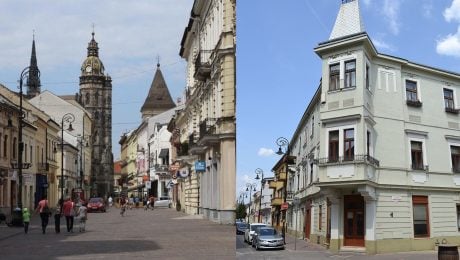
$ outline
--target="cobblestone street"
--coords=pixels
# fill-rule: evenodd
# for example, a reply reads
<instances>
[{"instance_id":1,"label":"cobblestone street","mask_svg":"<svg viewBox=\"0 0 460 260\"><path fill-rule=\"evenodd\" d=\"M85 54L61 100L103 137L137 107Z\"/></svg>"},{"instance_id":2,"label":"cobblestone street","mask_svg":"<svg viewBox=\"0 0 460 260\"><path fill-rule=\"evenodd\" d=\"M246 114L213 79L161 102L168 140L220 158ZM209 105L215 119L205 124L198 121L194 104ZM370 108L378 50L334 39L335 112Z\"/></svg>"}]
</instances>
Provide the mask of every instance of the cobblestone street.
<instances>
[{"instance_id":1,"label":"cobblestone street","mask_svg":"<svg viewBox=\"0 0 460 260\"><path fill-rule=\"evenodd\" d=\"M139 209L128 210L125 216L121 217L117 208L113 208L106 213L88 213L88 219L85 233L78 233L78 226L74 226L74 233L67 233L65 226L65 219L61 218L61 234L54 234L54 221L50 220L45 236L41 233L38 216L34 216L28 234L23 234L22 228L6 227L3 223L0 228L0 259L128 259L235 259L235 238L233 226L220 225L192 216L188 216L173 209L158 209L146 211Z\"/></svg>"}]
</instances>

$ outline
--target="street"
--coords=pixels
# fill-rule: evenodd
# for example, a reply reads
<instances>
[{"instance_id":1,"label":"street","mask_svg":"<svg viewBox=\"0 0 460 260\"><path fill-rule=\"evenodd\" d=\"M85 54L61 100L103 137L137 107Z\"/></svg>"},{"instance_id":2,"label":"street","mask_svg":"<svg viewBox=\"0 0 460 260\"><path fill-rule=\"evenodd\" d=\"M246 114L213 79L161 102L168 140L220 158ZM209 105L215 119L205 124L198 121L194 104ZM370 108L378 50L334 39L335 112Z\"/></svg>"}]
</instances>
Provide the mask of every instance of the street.
<instances>
[{"instance_id":1,"label":"street","mask_svg":"<svg viewBox=\"0 0 460 260\"><path fill-rule=\"evenodd\" d=\"M336 259L359 260L371 259L374 260L428 260L437 259L437 253L433 251L421 252L412 252L392 254L368 255L361 253L343 252L335 254L316 244L310 243L303 240L299 240L295 243L293 236L286 236L286 250L261 250L257 251L248 244L244 242L244 235L236 235L236 253L237 259L288 259L292 260L301 259L327 260Z\"/></svg>"},{"instance_id":2,"label":"street","mask_svg":"<svg viewBox=\"0 0 460 260\"><path fill-rule=\"evenodd\" d=\"M42 234L39 225L39 217L34 215L28 234L23 234L22 228L6 227L3 223L0 227L0 259L96 259L178 259L235 259L235 243L233 226L221 225L204 220L194 216L188 216L173 209L164 208L145 211L141 209L127 210L125 216L121 217L117 208L112 208L106 213L89 213L85 233L78 233L78 225L74 226L74 233L67 233L65 226L65 219L61 218L61 234L54 234L54 220L50 219L46 234Z\"/></svg>"}]
</instances>

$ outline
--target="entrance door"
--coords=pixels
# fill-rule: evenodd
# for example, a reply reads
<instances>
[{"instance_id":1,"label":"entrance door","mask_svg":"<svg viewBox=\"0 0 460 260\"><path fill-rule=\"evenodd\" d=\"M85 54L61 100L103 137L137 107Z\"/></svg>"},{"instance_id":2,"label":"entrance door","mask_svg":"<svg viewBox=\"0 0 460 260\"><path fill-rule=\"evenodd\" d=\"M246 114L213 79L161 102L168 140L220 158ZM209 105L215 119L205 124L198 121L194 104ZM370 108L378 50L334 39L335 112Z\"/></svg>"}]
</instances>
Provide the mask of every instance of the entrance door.
<instances>
[{"instance_id":1,"label":"entrance door","mask_svg":"<svg viewBox=\"0 0 460 260\"><path fill-rule=\"evenodd\" d=\"M305 220L305 237L309 239L310 239L311 227L311 208L307 208L309 209L306 209Z\"/></svg>"},{"instance_id":2,"label":"entrance door","mask_svg":"<svg viewBox=\"0 0 460 260\"><path fill-rule=\"evenodd\" d=\"M364 200L362 196L358 195L345 195L344 198L344 246L364 246L364 227L365 223Z\"/></svg>"}]
</instances>

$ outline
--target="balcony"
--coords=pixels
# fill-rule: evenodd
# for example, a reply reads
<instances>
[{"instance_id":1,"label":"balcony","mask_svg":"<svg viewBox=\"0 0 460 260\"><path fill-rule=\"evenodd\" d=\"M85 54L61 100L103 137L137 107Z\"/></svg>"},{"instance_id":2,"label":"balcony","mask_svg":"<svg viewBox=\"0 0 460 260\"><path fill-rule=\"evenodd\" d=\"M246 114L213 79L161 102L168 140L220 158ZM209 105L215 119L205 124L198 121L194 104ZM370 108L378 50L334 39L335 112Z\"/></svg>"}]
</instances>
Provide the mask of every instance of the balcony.
<instances>
[{"instance_id":1,"label":"balcony","mask_svg":"<svg viewBox=\"0 0 460 260\"><path fill-rule=\"evenodd\" d=\"M269 188L272 189L276 189L276 181L270 181L269 184Z\"/></svg>"},{"instance_id":2,"label":"balcony","mask_svg":"<svg viewBox=\"0 0 460 260\"><path fill-rule=\"evenodd\" d=\"M411 167L412 170L421 171L429 172L427 171L429 171L429 167L428 165L416 164L412 164Z\"/></svg>"},{"instance_id":3,"label":"balcony","mask_svg":"<svg viewBox=\"0 0 460 260\"><path fill-rule=\"evenodd\" d=\"M184 143L180 143L177 147L177 156L186 156L188 155L189 147L188 142L182 142Z\"/></svg>"},{"instance_id":4,"label":"balcony","mask_svg":"<svg viewBox=\"0 0 460 260\"><path fill-rule=\"evenodd\" d=\"M37 170L40 171L48 171L49 169L49 164L47 163L37 163Z\"/></svg>"},{"instance_id":5,"label":"balcony","mask_svg":"<svg viewBox=\"0 0 460 260\"><path fill-rule=\"evenodd\" d=\"M282 198L272 198L271 201L271 205L274 206L281 206L281 205L283 202Z\"/></svg>"},{"instance_id":6,"label":"balcony","mask_svg":"<svg viewBox=\"0 0 460 260\"><path fill-rule=\"evenodd\" d=\"M211 70L211 66L210 57L212 51L210 50L200 50L200 51L196 58L195 63L195 72L194 76L197 80L204 81L208 78L210 77Z\"/></svg>"},{"instance_id":7,"label":"balcony","mask_svg":"<svg viewBox=\"0 0 460 260\"><path fill-rule=\"evenodd\" d=\"M286 172L280 172L282 173L278 173L277 178L278 181L283 181L287 179L287 175Z\"/></svg>"},{"instance_id":8,"label":"balcony","mask_svg":"<svg viewBox=\"0 0 460 260\"><path fill-rule=\"evenodd\" d=\"M460 109L457 109L449 107L445 107L445 112L453 114L459 114Z\"/></svg>"},{"instance_id":9,"label":"balcony","mask_svg":"<svg viewBox=\"0 0 460 260\"><path fill-rule=\"evenodd\" d=\"M207 118L200 123L199 128L200 134L199 132L200 138L200 140L204 138L205 136L215 134L216 132L216 122L217 120L213 118Z\"/></svg>"},{"instance_id":10,"label":"balcony","mask_svg":"<svg viewBox=\"0 0 460 260\"><path fill-rule=\"evenodd\" d=\"M406 104L409 106L416 107L420 107L422 106L422 102L418 100L406 100Z\"/></svg>"},{"instance_id":11,"label":"balcony","mask_svg":"<svg viewBox=\"0 0 460 260\"><path fill-rule=\"evenodd\" d=\"M369 155L351 155L353 156L332 157L323 158L317 159L315 161L318 165L319 166L336 165L347 164L355 164L362 163L369 164L375 167L379 167L379 161L371 156Z\"/></svg>"}]
</instances>

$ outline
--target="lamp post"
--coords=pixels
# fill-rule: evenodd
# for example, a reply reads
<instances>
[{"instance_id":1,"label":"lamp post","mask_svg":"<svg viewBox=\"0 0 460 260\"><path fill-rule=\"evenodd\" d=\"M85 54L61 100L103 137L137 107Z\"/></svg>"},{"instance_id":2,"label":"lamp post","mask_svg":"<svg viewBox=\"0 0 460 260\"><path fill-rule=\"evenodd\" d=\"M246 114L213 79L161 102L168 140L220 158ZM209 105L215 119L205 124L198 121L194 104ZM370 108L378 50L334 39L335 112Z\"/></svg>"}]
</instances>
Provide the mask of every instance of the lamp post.
<instances>
[{"instance_id":1,"label":"lamp post","mask_svg":"<svg viewBox=\"0 0 460 260\"><path fill-rule=\"evenodd\" d=\"M79 184L80 192L84 194L83 190L84 174L84 169L83 158L85 153L84 152L84 147L88 147L88 140L90 136L85 136L84 133L84 127L83 129L83 135L78 135L77 138L77 142L79 146L80 151L79 166L80 164L79 171L79 180L80 178ZM83 198L86 199L86 198L87 197Z\"/></svg>"},{"instance_id":2,"label":"lamp post","mask_svg":"<svg viewBox=\"0 0 460 260\"><path fill-rule=\"evenodd\" d=\"M289 154L290 147L289 142L286 138L283 137L279 137L276 141L276 143L279 147L278 151L275 153L279 155L284 155L288 156ZM286 177L284 183L284 199L283 204L286 203L287 197L287 177L288 171L287 160L286 162ZM286 226L286 218L287 210L284 210L283 217L283 226L282 233L285 244ZM283 152L282 147L286 146L285 152Z\"/></svg>"},{"instance_id":3,"label":"lamp post","mask_svg":"<svg viewBox=\"0 0 460 260\"><path fill-rule=\"evenodd\" d=\"M250 195L249 199L251 200L249 200L248 217L248 224L250 223L249 218L251 210L251 206L252 192L253 190L255 193L256 189L256 184L254 183L250 184L252 183L247 183L246 186L246 191L249 191L249 197Z\"/></svg>"},{"instance_id":4,"label":"lamp post","mask_svg":"<svg viewBox=\"0 0 460 260\"><path fill-rule=\"evenodd\" d=\"M22 211L22 184L23 180L22 169L26 169L30 167L30 164L23 164L22 155L24 147L23 143L22 138L23 119L25 118L25 114L23 112L22 100L23 96L23 92L22 88L24 79L28 78L30 69L30 66L24 69L21 73L19 83L19 105L20 113L18 119L18 161L17 165L12 165L12 168L18 170L18 175L19 181L18 186L19 186L18 190L17 205L18 210L13 211L13 225L18 226L23 226ZM40 73L38 70L38 76Z\"/></svg>"},{"instance_id":5,"label":"lamp post","mask_svg":"<svg viewBox=\"0 0 460 260\"><path fill-rule=\"evenodd\" d=\"M259 208L258 220L259 224L261 221L262 201L263 195L262 195L264 184L265 183L263 170L259 168L256 168L255 172L256 174L256 178L254 179L259 180L260 178L261 182L260 194L259 201ZM261 175L261 177L258 176Z\"/></svg>"},{"instance_id":6,"label":"lamp post","mask_svg":"<svg viewBox=\"0 0 460 260\"><path fill-rule=\"evenodd\" d=\"M75 118L73 114L72 113L68 113L64 114L61 120L61 188L61 197L60 199L61 213L64 200L64 123L68 123L69 124L68 131L72 131L73 130L72 126L72 122L74 122Z\"/></svg>"}]
</instances>

